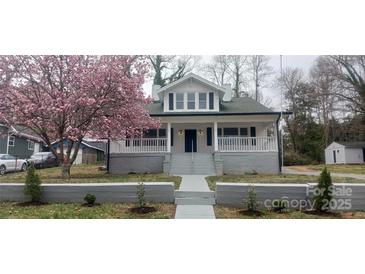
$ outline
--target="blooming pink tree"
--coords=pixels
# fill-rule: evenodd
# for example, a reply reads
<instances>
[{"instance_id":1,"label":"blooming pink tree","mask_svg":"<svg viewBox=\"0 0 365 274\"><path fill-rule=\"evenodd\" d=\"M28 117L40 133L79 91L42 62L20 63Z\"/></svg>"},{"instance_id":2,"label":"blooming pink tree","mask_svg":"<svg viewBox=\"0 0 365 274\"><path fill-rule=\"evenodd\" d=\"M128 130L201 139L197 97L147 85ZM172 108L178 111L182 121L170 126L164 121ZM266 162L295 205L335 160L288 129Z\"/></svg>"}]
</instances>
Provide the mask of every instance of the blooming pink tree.
<instances>
[{"instance_id":1,"label":"blooming pink tree","mask_svg":"<svg viewBox=\"0 0 365 274\"><path fill-rule=\"evenodd\" d=\"M145 98L142 90L142 86L148 67L143 57L137 56L0 56L0 119L10 124L20 124L28 127L45 142L58 159L61 166L61 177L70 177L70 169L77 156L80 145L85 136L97 138L104 138L119 139L140 134L145 129L159 127L159 122L151 118L144 106L150 102ZM59 142L59 152L51 144L55 141ZM64 146L65 139L68 145Z\"/></svg>"}]
</instances>

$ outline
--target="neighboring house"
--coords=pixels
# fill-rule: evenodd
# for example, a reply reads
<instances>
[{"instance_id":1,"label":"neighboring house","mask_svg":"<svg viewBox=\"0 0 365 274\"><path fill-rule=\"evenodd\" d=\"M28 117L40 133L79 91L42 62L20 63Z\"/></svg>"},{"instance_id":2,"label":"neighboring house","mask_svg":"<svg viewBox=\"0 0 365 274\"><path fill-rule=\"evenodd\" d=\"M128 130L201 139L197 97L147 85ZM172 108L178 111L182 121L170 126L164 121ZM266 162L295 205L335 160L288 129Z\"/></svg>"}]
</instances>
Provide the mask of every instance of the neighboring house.
<instances>
[{"instance_id":1,"label":"neighboring house","mask_svg":"<svg viewBox=\"0 0 365 274\"><path fill-rule=\"evenodd\" d=\"M241 173L254 171L264 173L279 173L281 166L279 154L278 125L281 113L273 111L252 99L247 97L232 98L232 91L230 85L219 86L193 73L190 73L184 77L162 88L154 85L152 93L155 102L147 107L151 116L161 120L161 128L157 130L149 130L140 138L128 139L117 142L111 142L109 168L110 173L119 174L134 172L162 172L172 174L208 174Z\"/></svg>"},{"instance_id":2,"label":"neighboring house","mask_svg":"<svg viewBox=\"0 0 365 274\"><path fill-rule=\"evenodd\" d=\"M102 146L102 142L98 142L94 141L93 142L83 141L81 144L76 158L74 164L94 164L102 162L105 160L105 144L103 148ZM59 143L57 142L53 142L52 144L57 150L59 153ZM66 151L67 147L67 141L64 141L64 151ZM71 156L73 155L74 151L72 148L71 152Z\"/></svg>"},{"instance_id":3,"label":"neighboring house","mask_svg":"<svg viewBox=\"0 0 365 274\"><path fill-rule=\"evenodd\" d=\"M326 164L361 164L365 163L365 142L332 142L325 150L325 160Z\"/></svg>"},{"instance_id":4,"label":"neighboring house","mask_svg":"<svg viewBox=\"0 0 365 274\"><path fill-rule=\"evenodd\" d=\"M25 127L16 125L17 126L7 126L0 123L0 154L9 154L18 158L24 159L28 159L29 157L35 153L42 151L43 147L43 142L37 137L32 133L32 131Z\"/></svg>"}]
</instances>

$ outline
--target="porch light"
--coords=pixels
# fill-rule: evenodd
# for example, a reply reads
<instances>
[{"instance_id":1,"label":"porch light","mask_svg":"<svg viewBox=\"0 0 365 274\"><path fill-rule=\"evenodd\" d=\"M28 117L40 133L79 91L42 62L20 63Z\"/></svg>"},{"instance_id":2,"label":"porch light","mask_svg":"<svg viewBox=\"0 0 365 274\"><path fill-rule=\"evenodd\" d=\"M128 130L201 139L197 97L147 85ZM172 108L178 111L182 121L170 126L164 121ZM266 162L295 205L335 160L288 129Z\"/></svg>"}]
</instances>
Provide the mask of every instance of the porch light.
<instances>
[{"instance_id":1,"label":"porch light","mask_svg":"<svg viewBox=\"0 0 365 274\"><path fill-rule=\"evenodd\" d=\"M183 134L184 136L184 130L178 130L178 135L182 136Z\"/></svg>"},{"instance_id":2,"label":"porch light","mask_svg":"<svg viewBox=\"0 0 365 274\"><path fill-rule=\"evenodd\" d=\"M198 132L199 135L204 135L204 130L203 129L199 129Z\"/></svg>"}]
</instances>

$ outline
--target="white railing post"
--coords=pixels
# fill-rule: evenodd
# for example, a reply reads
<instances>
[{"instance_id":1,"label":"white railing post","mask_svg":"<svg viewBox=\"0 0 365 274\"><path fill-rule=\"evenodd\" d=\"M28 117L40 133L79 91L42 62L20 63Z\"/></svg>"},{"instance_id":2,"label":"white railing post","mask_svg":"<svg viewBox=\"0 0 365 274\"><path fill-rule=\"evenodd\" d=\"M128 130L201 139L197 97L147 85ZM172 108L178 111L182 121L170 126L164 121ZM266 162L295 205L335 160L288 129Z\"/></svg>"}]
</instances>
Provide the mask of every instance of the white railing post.
<instances>
[{"instance_id":1,"label":"white railing post","mask_svg":"<svg viewBox=\"0 0 365 274\"><path fill-rule=\"evenodd\" d=\"M171 122L167 123L167 152L171 152L171 123L169 123Z\"/></svg>"}]
</instances>

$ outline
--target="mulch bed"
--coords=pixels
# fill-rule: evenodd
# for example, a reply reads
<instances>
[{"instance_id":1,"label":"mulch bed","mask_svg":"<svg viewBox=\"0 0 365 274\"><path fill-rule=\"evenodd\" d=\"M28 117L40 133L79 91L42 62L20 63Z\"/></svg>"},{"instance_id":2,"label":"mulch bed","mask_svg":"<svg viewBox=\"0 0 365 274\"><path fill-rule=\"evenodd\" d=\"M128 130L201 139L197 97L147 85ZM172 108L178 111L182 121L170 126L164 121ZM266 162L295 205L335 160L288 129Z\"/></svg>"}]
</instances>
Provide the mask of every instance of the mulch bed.
<instances>
[{"instance_id":1,"label":"mulch bed","mask_svg":"<svg viewBox=\"0 0 365 274\"><path fill-rule=\"evenodd\" d=\"M306 211L302 211L306 214L316 215L319 216L336 217L340 217L340 213L333 212L329 212L313 210L308 210Z\"/></svg>"},{"instance_id":2,"label":"mulch bed","mask_svg":"<svg viewBox=\"0 0 365 274\"><path fill-rule=\"evenodd\" d=\"M246 216L251 216L258 217L263 215L263 213L259 211L245 210L239 210L239 213Z\"/></svg>"},{"instance_id":3,"label":"mulch bed","mask_svg":"<svg viewBox=\"0 0 365 274\"><path fill-rule=\"evenodd\" d=\"M144 214L151 213L156 211L158 210L154 207L146 206L142 207L134 207L129 209L130 212L140 214Z\"/></svg>"},{"instance_id":4,"label":"mulch bed","mask_svg":"<svg viewBox=\"0 0 365 274\"><path fill-rule=\"evenodd\" d=\"M90 207L99 206L102 204L98 203L91 204L87 203L84 203L80 206L85 207Z\"/></svg>"},{"instance_id":5,"label":"mulch bed","mask_svg":"<svg viewBox=\"0 0 365 274\"><path fill-rule=\"evenodd\" d=\"M44 202L35 202L27 201L29 202L25 202L17 203L16 205L21 207L34 206L42 206L48 204Z\"/></svg>"}]
</instances>

